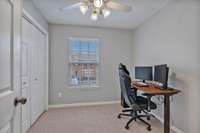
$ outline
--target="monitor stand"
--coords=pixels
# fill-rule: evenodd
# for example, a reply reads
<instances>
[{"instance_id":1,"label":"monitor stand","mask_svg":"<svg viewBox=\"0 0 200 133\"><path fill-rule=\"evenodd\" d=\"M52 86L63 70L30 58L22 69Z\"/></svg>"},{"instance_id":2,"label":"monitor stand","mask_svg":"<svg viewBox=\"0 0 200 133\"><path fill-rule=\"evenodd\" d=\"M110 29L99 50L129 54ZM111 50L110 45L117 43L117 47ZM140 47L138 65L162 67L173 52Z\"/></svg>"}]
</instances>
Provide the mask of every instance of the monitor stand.
<instances>
[{"instance_id":1,"label":"monitor stand","mask_svg":"<svg viewBox=\"0 0 200 133\"><path fill-rule=\"evenodd\" d=\"M168 89L168 85L166 84L164 84L163 87L164 89Z\"/></svg>"}]
</instances>

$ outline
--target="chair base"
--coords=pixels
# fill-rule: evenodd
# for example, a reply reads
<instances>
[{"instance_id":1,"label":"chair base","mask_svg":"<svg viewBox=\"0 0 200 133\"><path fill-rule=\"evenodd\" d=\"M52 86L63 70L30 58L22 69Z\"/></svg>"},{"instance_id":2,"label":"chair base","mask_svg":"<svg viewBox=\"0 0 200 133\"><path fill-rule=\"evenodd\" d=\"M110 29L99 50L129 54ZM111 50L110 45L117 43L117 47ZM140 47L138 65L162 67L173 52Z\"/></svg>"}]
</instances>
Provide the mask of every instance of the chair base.
<instances>
[{"instance_id":1,"label":"chair base","mask_svg":"<svg viewBox=\"0 0 200 133\"><path fill-rule=\"evenodd\" d=\"M122 112L132 112L132 109L128 108L130 109L123 109Z\"/></svg>"},{"instance_id":2,"label":"chair base","mask_svg":"<svg viewBox=\"0 0 200 133\"><path fill-rule=\"evenodd\" d=\"M121 116L125 116L132 117L132 114L130 114L120 113L118 116L118 117L120 120Z\"/></svg>"},{"instance_id":3,"label":"chair base","mask_svg":"<svg viewBox=\"0 0 200 133\"><path fill-rule=\"evenodd\" d=\"M145 124L146 126L147 124L147 130L150 131L151 131L151 125L149 123L142 119L143 118L145 117L150 120L150 116L152 116L148 114L144 115L138 115L137 113L133 113L131 112L130 114L120 113L118 116L119 120L121 117L122 116L127 116L132 118L126 123L125 129L127 129L127 131L130 127L130 123L131 125L132 121L137 121L138 120Z\"/></svg>"},{"instance_id":4,"label":"chair base","mask_svg":"<svg viewBox=\"0 0 200 133\"><path fill-rule=\"evenodd\" d=\"M143 111L147 116L148 114L147 119L147 120L151 120L151 117L156 118L156 116L155 116L148 111L143 110Z\"/></svg>"}]
</instances>

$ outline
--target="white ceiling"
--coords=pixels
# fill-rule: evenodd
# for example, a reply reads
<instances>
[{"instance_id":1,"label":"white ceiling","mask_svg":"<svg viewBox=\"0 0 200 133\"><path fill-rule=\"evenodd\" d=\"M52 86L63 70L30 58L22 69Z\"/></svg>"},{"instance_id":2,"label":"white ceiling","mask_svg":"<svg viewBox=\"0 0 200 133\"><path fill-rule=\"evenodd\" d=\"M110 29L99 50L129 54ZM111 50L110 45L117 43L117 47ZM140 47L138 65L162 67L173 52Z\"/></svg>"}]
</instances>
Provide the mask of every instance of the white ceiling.
<instances>
[{"instance_id":1,"label":"white ceiling","mask_svg":"<svg viewBox=\"0 0 200 133\"><path fill-rule=\"evenodd\" d=\"M46 19L49 23L57 24L61 24L80 25L84 26L105 27L115 28L128 29L133 29L157 12L162 8L167 5L167 3L172 0L113 0L115 1L119 1L127 4L132 6L133 8L132 12L127 13L112 11L111 15L107 18L105 19L101 19L97 21L94 21L90 20L89 15L82 15L79 9L75 9L63 12L59 10L61 9L60 8L80 1L82 0L32 0L35 5L42 13Z\"/></svg>"}]
</instances>

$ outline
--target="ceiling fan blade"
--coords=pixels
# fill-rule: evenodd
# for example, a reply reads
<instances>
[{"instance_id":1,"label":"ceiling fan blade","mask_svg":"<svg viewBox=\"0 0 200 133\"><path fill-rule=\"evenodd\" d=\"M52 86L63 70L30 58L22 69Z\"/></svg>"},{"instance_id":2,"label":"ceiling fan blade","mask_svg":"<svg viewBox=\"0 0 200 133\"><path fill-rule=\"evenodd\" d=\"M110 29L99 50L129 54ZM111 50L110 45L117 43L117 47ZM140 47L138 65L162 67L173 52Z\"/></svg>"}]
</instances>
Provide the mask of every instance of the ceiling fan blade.
<instances>
[{"instance_id":1,"label":"ceiling fan blade","mask_svg":"<svg viewBox=\"0 0 200 133\"><path fill-rule=\"evenodd\" d=\"M132 7L130 6L115 2L111 1L108 1L106 4L107 8L109 8L113 10L126 12L130 12L132 9Z\"/></svg>"},{"instance_id":2,"label":"ceiling fan blade","mask_svg":"<svg viewBox=\"0 0 200 133\"><path fill-rule=\"evenodd\" d=\"M77 3L67 6L61 8L62 11L70 10L76 8L78 8L82 5L84 4L82 2L78 2L80 3Z\"/></svg>"}]
</instances>

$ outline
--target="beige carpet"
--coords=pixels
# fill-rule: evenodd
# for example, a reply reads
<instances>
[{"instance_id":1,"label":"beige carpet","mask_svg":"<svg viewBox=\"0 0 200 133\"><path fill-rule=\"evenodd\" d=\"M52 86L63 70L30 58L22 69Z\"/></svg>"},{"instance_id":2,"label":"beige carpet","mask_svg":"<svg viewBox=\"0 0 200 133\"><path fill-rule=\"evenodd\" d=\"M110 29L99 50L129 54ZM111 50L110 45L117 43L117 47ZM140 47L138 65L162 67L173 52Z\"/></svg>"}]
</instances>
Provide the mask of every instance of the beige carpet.
<instances>
[{"instance_id":1,"label":"beige carpet","mask_svg":"<svg viewBox=\"0 0 200 133\"><path fill-rule=\"evenodd\" d=\"M133 122L129 130L124 129L125 124L128 120L130 118L127 118L117 119L117 116L121 109L120 105L118 104L115 104L111 105L90 106L86 107L75 107L59 109L51 109L47 112L43 114L39 120L34 124L28 132L29 133L150 133L146 129L145 125L138 122ZM152 129L151 133L163 133L163 128L159 121L154 119L154 120L149 121L152 125Z\"/></svg>"}]
</instances>

